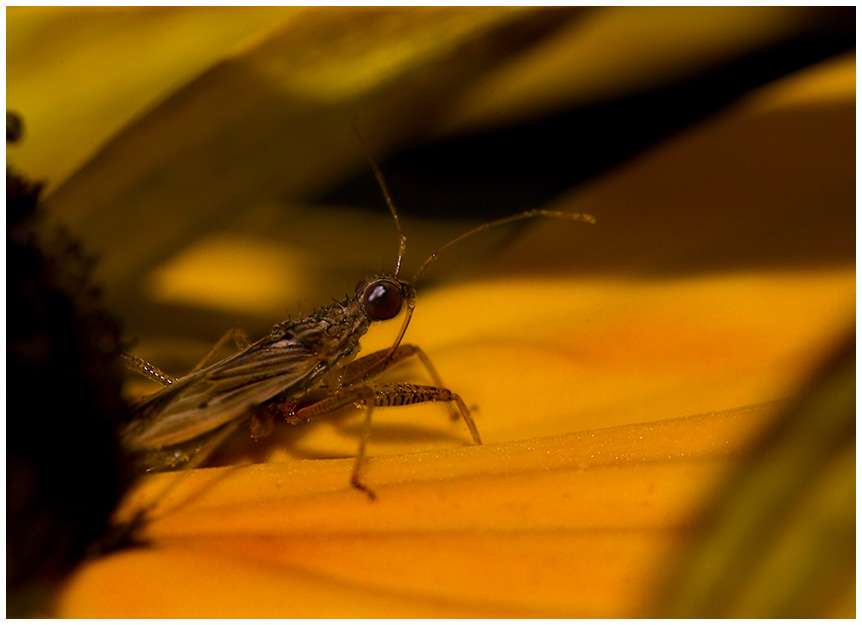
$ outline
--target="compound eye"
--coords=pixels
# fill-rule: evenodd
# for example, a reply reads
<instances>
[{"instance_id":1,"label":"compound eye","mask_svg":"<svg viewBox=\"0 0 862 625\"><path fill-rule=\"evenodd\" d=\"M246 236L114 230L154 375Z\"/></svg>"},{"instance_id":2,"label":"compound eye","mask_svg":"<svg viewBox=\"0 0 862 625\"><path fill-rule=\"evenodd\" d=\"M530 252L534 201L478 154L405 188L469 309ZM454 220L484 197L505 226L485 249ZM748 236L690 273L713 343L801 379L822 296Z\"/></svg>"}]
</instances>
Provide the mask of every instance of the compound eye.
<instances>
[{"instance_id":1,"label":"compound eye","mask_svg":"<svg viewBox=\"0 0 862 625\"><path fill-rule=\"evenodd\" d=\"M359 294L359 300L367 316L374 321L381 321L391 319L398 315L402 308L404 297L401 284L392 278L378 278L364 285Z\"/></svg>"}]
</instances>

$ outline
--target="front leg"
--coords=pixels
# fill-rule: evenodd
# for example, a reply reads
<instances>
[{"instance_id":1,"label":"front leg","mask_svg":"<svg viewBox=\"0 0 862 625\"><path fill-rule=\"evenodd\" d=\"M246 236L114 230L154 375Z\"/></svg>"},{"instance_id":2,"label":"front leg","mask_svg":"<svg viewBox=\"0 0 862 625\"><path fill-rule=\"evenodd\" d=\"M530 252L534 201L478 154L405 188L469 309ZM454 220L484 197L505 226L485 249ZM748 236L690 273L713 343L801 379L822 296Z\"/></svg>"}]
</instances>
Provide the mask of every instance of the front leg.
<instances>
[{"instance_id":1,"label":"front leg","mask_svg":"<svg viewBox=\"0 0 862 625\"><path fill-rule=\"evenodd\" d=\"M387 359L390 350L386 349L377 351L357 359L342 368L338 376L338 387L345 387L359 383L381 374L393 365L411 357L417 357L429 373L436 386L444 387L443 383L429 358L420 347L410 344L400 345Z\"/></svg>"},{"instance_id":2,"label":"front leg","mask_svg":"<svg viewBox=\"0 0 862 625\"><path fill-rule=\"evenodd\" d=\"M446 387L436 369L428 356L419 346L411 344L400 345L387 359L388 349L377 351L356 360L342 368L338 375L337 384L339 388L358 384L381 374L393 365L410 358L417 357L431 378L435 387L442 389ZM463 413L453 407L451 414L452 421L462 418Z\"/></svg>"}]
</instances>

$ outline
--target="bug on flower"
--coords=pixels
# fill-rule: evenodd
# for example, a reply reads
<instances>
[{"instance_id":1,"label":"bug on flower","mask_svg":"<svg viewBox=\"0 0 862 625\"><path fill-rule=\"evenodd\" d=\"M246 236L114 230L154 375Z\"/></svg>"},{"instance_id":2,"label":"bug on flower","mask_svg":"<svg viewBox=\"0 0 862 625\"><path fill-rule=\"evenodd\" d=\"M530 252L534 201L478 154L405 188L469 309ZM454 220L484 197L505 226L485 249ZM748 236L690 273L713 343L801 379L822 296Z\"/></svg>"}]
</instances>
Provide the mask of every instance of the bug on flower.
<instances>
[{"instance_id":1,"label":"bug on flower","mask_svg":"<svg viewBox=\"0 0 862 625\"><path fill-rule=\"evenodd\" d=\"M476 445L482 442L469 410L460 396L445 387L427 355L417 345L401 344L416 305L415 282L444 250L478 233L516 221L542 216L594 223L591 215L539 209L531 210L483 224L451 240L428 256L411 279L404 279L400 272L407 242L397 213L378 167L371 163L400 238L394 272L363 279L357 286L354 296L321 308L311 315L278 323L264 337L228 357L174 380L143 360L130 356L126 358L131 367L166 386L138 403L120 436L126 449L137 457L143 471L161 471L197 465L242 423L249 423L253 437L268 435L275 415L295 424L323 417L347 406L357 405L365 409L365 425L349 483L374 499L374 493L360 479L373 408L431 402L446 402L453 406L452 417L463 419ZM390 347L358 358L360 341L372 324L393 320L406 310L400 330ZM435 385L406 383L384 384L374 380L395 363L417 357L430 375Z\"/></svg>"}]
</instances>

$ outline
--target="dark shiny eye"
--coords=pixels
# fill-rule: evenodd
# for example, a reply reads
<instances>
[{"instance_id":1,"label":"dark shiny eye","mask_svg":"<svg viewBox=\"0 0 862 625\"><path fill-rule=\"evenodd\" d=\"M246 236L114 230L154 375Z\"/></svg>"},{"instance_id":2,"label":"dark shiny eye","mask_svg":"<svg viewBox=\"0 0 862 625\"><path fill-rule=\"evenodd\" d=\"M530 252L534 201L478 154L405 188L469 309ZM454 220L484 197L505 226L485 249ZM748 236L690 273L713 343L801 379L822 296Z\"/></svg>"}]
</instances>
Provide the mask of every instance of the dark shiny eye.
<instances>
[{"instance_id":1,"label":"dark shiny eye","mask_svg":"<svg viewBox=\"0 0 862 625\"><path fill-rule=\"evenodd\" d=\"M398 315L403 305L404 296L401 284L393 278L378 278L363 285L358 289L359 300L367 316L374 321L381 321L391 319Z\"/></svg>"}]
</instances>

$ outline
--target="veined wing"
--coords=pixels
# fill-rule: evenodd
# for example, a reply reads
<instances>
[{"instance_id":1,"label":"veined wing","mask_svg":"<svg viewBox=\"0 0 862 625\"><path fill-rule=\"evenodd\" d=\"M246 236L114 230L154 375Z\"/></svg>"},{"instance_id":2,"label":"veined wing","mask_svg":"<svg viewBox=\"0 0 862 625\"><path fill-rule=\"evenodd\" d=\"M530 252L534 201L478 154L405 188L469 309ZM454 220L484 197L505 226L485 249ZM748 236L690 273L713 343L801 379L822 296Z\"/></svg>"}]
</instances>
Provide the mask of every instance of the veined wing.
<instances>
[{"instance_id":1,"label":"veined wing","mask_svg":"<svg viewBox=\"0 0 862 625\"><path fill-rule=\"evenodd\" d=\"M241 416L248 410L282 393L298 393L310 387L329 367L318 359L300 342L292 339L273 342L259 342L223 360L180 379L171 385L144 399L136 409L133 418L124 431L123 440L128 450L145 451L182 443L213 430Z\"/></svg>"}]
</instances>

